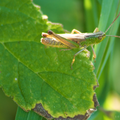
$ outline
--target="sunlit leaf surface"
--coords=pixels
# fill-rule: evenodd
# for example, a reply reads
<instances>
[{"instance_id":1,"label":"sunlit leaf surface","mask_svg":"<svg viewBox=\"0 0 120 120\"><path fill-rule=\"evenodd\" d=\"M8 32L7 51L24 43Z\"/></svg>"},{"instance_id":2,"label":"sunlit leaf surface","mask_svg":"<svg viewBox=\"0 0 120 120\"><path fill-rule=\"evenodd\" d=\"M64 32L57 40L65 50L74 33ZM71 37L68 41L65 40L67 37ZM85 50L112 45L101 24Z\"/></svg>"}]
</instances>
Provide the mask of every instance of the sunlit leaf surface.
<instances>
[{"instance_id":1,"label":"sunlit leaf surface","mask_svg":"<svg viewBox=\"0 0 120 120\"><path fill-rule=\"evenodd\" d=\"M47 20L43 17L39 7L34 5L30 0L23 0L25 1L17 0L18 1L10 0L1 0L0 3L0 85L7 96L12 97L15 102L21 107L25 110L30 110L35 107L36 103L41 103L45 110L54 117L60 117L58 116L66 117L68 116L73 117L79 114L85 114L86 110L91 109L89 108L94 108L93 95L94 93L93 86L96 85L96 78L93 72L94 67L89 59L89 52L86 50L76 57L76 60L73 66L73 68L71 71L70 65L72 61L74 54L80 49L74 50L65 51L61 51L57 48L49 48L40 43L41 33L46 32L49 28L60 33L64 31L60 25L53 25L47 22Z\"/></svg>"}]
</instances>

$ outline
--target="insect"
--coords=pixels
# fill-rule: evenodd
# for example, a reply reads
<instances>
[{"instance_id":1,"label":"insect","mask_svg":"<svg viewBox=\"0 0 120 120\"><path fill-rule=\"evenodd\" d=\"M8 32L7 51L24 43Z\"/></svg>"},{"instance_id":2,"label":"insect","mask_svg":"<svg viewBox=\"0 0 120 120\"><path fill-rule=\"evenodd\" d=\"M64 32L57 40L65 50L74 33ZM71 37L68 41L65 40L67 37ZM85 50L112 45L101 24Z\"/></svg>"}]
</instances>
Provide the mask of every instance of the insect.
<instances>
[{"instance_id":1,"label":"insect","mask_svg":"<svg viewBox=\"0 0 120 120\"><path fill-rule=\"evenodd\" d=\"M96 56L96 55L94 51L93 45L96 44L101 43L99 42L103 41L106 36L116 37L120 38L120 36L108 35L106 35L106 33L117 19L120 15L120 12L118 15L113 21L105 32L99 31L98 27L97 29L96 27L93 33L82 33L79 31L75 29L72 30L71 34L55 34L53 31L49 30L48 29L48 33L42 33L43 38L41 38L41 43L47 46L62 48L72 49L84 47L81 50L76 53L75 54L72 61L71 66L72 69L72 66L75 61L75 57L85 49L89 46L91 46L93 53L93 57L95 60ZM75 33L77 34L74 34Z\"/></svg>"}]
</instances>

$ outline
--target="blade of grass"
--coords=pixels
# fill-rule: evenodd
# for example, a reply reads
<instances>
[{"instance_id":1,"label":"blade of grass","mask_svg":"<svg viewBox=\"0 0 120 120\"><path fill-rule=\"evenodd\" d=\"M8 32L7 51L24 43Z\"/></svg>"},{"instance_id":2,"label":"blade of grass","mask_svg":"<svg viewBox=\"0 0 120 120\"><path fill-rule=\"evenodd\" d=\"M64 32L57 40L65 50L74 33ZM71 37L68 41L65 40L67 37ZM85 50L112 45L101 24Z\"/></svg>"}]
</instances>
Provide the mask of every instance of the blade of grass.
<instances>
[{"instance_id":1,"label":"blade of grass","mask_svg":"<svg viewBox=\"0 0 120 120\"><path fill-rule=\"evenodd\" d=\"M105 29L107 25L108 20L110 13L110 8L111 10L113 0L110 1L108 0L104 1L103 0L102 6L101 15L99 23L99 27L98 27L100 31L105 31ZM96 50L97 59L96 57L96 63L94 64L95 66L95 72L96 74L99 68L99 66L101 62L101 60L103 56L103 54L105 50L106 44L107 46L107 42L108 41L104 40L102 42L95 46L97 47L94 48L98 48ZM108 7L106 7L107 4ZM109 7L109 11L108 9Z\"/></svg>"},{"instance_id":2,"label":"blade of grass","mask_svg":"<svg viewBox=\"0 0 120 120\"><path fill-rule=\"evenodd\" d=\"M103 5L102 4L102 0L98 0L99 4Z\"/></svg>"},{"instance_id":3,"label":"blade of grass","mask_svg":"<svg viewBox=\"0 0 120 120\"><path fill-rule=\"evenodd\" d=\"M22 109L19 107L18 107L15 120L42 120L42 117L36 113L32 111L26 112Z\"/></svg>"},{"instance_id":4,"label":"blade of grass","mask_svg":"<svg viewBox=\"0 0 120 120\"><path fill-rule=\"evenodd\" d=\"M19 107L18 106L16 116L15 120L27 120L28 114L28 113L24 111Z\"/></svg>"},{"instance_id":5,"label":"blade of grass","mask_svg":"<svg viewBox=\"0 0 120 120\"><path fill-rule=\"evenodd\" d=\"M106 53L105 56L104 60L100 69L100 70L98 77L98 81L99 79L101 74L108 59L109 55L113 55L110 53L112 53L114 44L115 42L115 38L110 38L110 40L109 38L110 42ZM114 23L114 28L112 28L112 33L115 34L117 33L119 25L119 21L116 21L115 25Z\"/></svg>"},{"instance_id":6,"label":"blade of grass","mask_svg":"<svg viewBox=\"0 0 120 120\"><path fill-rule=\"evenodd\" d=\"M101 65L100 65L97 73L98 77L99 75L98 80L104 68L105 64L106 63L111 52L113 47L111 46L113 46L115 41L114 42L114 38L110 37L112 38L108 37L107 39L108 40L104 42L106 42L106 47L104 48L103 47L102 45L100 51L102 49L105 49L103 50L108 52L104 52L101 60ZM113 15L115 19L115 13L114 15L115 12L117 17L118 12L117 14L116 11L116 7L118 3L118 1L117 1L113 3L115 4L112 5L112 10L110 11L114 14L111 14L112 15L108 18L110 19L108 23L110 25L113 19ZM109 34L111 34L116 35L118 28L119 24L118 21L119 20L115 21L114 26L112 26L112 30L111 28ZM119 4L118 7L119 9Z\"/></svg>"},{"instance_id":7,"label":"blade of grass","mask_svg":"<svg viewBox=\"0 0 120 120\"><path fill-rule=\"evenodd\" d=\"M103 41L103 45L102 42L100 46L99 43L96 48L98 53L97 52L97 57L95 65L96 65L95 68L95 72L97 73L98 79L98 81L108 60L109 56L110 56L113 49L114 43L114 38L107 38L107 39ZM105 26L106 27L108 25L109 26L115 17L116 14L119 14L115 11L118 11L116 10L119 5L117 5L118 3L118 1L114 1L114 6L111 2L109 5L110 7L110 4L112 4L111 9L111 11L109 11L109 15L106 16L108 16L107 21L104 16L104 18L100 17L102 18L100 19L104 19L99 21L102 21L104 22L99 23L99 27L102 23L104 25L103 27ZM101 87L102 92L97 91L100 93L98 94L100 105L101 103L101 106L104 101L105 97L108 92L110 87L109 86L111 85L108 85L110 83L107 83L107 84L107 86L103 86L106 84L104 83L108 81L100 81L101 84L99 85L103 84ZM116 22L115 21L115 25L111 26L115 28L113 30L113 28L110 30L108 31L111 31L110 34L117 35L116 34L118 28L118 24L120 23ZM105 7L106 7L105 4L106 3L104 3L102 7L103 10L101 10L101 14L103 13L104 15ZM96 115L92 115L92 117L88 120L93 120L95 116ZM105 32L105 28L104 28L101 27L100 31L102 28ZM105 89L105 94L103 94L103 93ZM104 23L105 20L106 24L104 24ZM103 77L105 76L101 77L101 78L105 78ZM109 36L109 33L107 33L108 34ZM102 1L104 2L106 1ZM108 46L107 44L108 42Z\"/></svg>"},{"instance_id":8,"label":"blade of grass","mask_svg":"<svg viewBox=\"0 0 120 120\"><path fill-rule=\"evenodd\" d=\"M97 1L91 1L92 3L92 7L93 5L92 9L93 13L94 21L96 28L98 25L98 6Z\"/></svg>"},{"instance_id":9,"label":"blade of grass","mask_svg":"<svg viewBox=\"0 0 120 120\"><path fill-rule=\"evenodd\" d=\"M93 21L94 21L93 13L92 8L93 7L92 4L91 0L86 0L84 1L85 13L85 20L87 32L89 32L93 31L95 26ZM94 24L91 24L92 23Z\"/></svg>"},{"instance_id":10,"label":"blade of grass","mask_svg":"<svg viewBox=\"0 0 120 120\"><path fill-rule=\"evenodd\" d=\"M100 28L104 30L105 32L105 26L106 28L108 17L109 19L108 24L110 25L112 21L115 17L115 12L116 14L117 7L120 7L117 5L119 1L114 1L114 2L110 4L109 3L109 7L111 7L111 12L110 9L108 14L107 12L105 13L103 12L108 10L106 10L105 2L103 5L101 13L103 14L103 18L101 17L99 24L100 27L98 27ZM98 76L99 72L99 70L101 66L104 68L105 64L102 63L101 62L103 58L104 55L105 57L105 52L107 45L108 41L108 37L107 39L103 40L104 41L97 45L96 53L97 55L95 66L95 72ZM107 18L105 20L105 16L106 14ZM102 25L103 27L104 28L101 28L101 27ZM103 22L104 19L105 22ZM114 34L116 34L115 31ZM110 14L110 19L109 17ZM104 66L101 65L103 64ZM112 6L110 5L112 4ZM115 22L114 24L116 24ZM104 10L103 9L104 7Z\"/></svg>"}]
</instances>

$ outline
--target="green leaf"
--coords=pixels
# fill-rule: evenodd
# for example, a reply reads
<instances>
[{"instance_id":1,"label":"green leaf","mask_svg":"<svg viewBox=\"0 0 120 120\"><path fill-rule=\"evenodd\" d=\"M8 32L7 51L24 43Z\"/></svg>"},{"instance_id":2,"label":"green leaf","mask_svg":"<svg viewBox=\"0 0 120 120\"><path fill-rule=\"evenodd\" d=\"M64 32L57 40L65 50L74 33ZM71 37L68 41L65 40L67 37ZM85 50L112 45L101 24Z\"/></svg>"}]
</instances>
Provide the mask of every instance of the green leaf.
<instances>
[{"instance_id":1,"label":"green leaf","mask_svg":"<svg viewBox=\"0 0 120 120\"><path fill-rule=\"evenodd\" d=\"M79 114L85 114L87 109L94 108L93 96L94 92L93 88L96 84L96 78L93 72L94 67L89 58L89 52L86 50L84 51L76 57L76 60L73 66L73 70L71 70L70 65L72 61L74 55L78 50L65 51L61 51L57 48L45 48L44 45L39 42L41 37L41 33L45 32L49 29L53 30L60 33L64 32L64 31L60 24L53 24L47 21L43 16L38 6L36 6L29 0L24 1L18 0L17 1L11 0L4 0L6 1L1 0L0 5L0 34L1 32L0 39L0 85L7 96L12 97L15 102L22 108L25 110L30 110L34 108L36 104L41 103L45 110L52 116L56 118L60 116L65 117L73 117Z\"/></svg>"}]
</instances>

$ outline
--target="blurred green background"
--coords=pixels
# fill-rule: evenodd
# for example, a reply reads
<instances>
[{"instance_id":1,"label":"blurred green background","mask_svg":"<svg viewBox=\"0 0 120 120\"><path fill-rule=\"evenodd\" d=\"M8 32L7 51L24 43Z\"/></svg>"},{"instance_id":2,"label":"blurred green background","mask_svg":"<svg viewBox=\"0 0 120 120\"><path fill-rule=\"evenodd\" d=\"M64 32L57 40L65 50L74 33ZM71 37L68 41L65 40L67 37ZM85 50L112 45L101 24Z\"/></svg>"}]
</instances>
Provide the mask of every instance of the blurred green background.
<instances>
[{"instance_id":1,"label":"blurred green background","mask_svg":"<svg viewBox=\"0 0 120 120\"><path fill-rule=\"evenodd\" d=\"M62 24L64 29L71 31L75 28L82 32L93 32L96 27L98 27L101 13L102 5L103 0L75 0L59 0L61 1L53 0L33 0L34 3L41 6L41 11L42 9L43 14L47 15L49 21ZM100 86L96 90L97 95L100 105L97 112L94 113L89 120L109 120L109 118L105 115L101 109L102 107L106 110L116 110L120 111L120 46L120 39L114 39L114 44L111 49L112 49L112 51L108 57L106 62L103 66L104 60L100 64L103 68L100 75L100 69L97 73L97 78L98 76ZM1 88L0 89L0 120L14 120L16 115L17 107L16 103L12 101L12 99L4 95L4 94ZM111 10L113 13L109 12L114 16L107 15L112 19L111 21L107 16L107 20L111 23L115 17L115 16L119 10L118 9L120 6L119 0L118 0L118 4L112 8L112 7L109 9L114 9L113 11ZM116 34L120 36L120 28L119 28ZM104 21L106 21L106 19L104 19L103 24L104 26ZM114 1L110 0L110 3ZM107 51L103 52L106 53L106 52ZM106 6L107 8L107 3Z\"/></svg>"}]
</instances>

